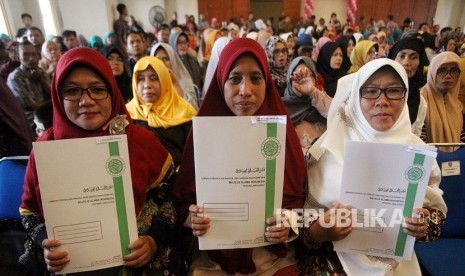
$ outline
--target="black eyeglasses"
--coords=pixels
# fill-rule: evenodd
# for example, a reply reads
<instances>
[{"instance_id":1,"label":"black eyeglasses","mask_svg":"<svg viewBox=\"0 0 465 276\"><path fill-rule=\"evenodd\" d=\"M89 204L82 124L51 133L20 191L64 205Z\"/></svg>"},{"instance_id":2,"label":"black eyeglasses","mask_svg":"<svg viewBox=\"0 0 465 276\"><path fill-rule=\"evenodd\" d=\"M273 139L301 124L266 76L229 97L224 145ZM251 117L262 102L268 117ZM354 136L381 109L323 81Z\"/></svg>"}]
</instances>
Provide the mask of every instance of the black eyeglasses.
<instances>
[{"instance_id":1,"label":"black eyeglasses","mask_svg":"<svg viewBox=\"0 0 465 276\"><path fill-rule=\"evenodd\" d=\"M372 87L364 87L360 88L360 95L362 98L369 99L378 99L383 91L387 99L392 100L399 100L405 97L405 96L407 89L404 87L390 87L386 88Z\"/></svg>"},{"instance_id":2,"label":"black eyeglasses","mask_svg":"<svg viewBox=\"0 0 465 276\"><path fill-rule=\"evenodd\" d=\"M188 45L189 43L189 41L185 40L178 40L177 43L177 45Z\"/></svg>"},{"instance_id":3,"label":"black eyeglasses","mask_svg":"<svg viewBox=\"0 0 465 276\"><path fill-rule=\"evenodd\" d=\"M287 48L284 48L280 49L274 49L273 52L274 55L277 55L281 53L284 54L288 54L288 50Z\"/></svg>"},{"instance_id":4,"label":"black eyeglasses","mask_svg":"<svg viewBox=\"0 0 465 276\"><path fill-rule=\"evenodd\" d=\"M439 68L437 71L437 76L441 77L445 77L448 73L449 75L450 73L451 77L458 77L460 75L461 71L460 69L456 67L453 67L449 69L445 68Z\"/></svg>"},{"instance_id":5,"label":"black eyeglasses","mask_svg":"<svg viewBox=\"0 0 465 276\"><path fill-rule=\"evenodd\" d=\"M107 98L109 94L109 88L106 86L92 86L87 88L83 88L72 86L66 86L60 88L60 91L63 96L64 101L65 100L72 101L79 101L82 97L83 93L86 92L89 97L94 100L103 100Z\"/></svg>"}]
</instances>

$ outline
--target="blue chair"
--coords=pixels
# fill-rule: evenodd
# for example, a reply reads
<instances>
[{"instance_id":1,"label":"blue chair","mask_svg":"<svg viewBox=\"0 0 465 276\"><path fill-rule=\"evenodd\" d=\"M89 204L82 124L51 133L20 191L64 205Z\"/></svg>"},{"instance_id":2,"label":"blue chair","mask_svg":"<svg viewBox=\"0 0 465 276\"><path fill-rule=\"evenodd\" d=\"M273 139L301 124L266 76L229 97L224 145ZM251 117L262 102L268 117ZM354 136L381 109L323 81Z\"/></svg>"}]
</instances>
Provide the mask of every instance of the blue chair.
<instances>
[{"instance_id":1,"label":"blue chair","mask_svg":"<svg viewBox=\"0 0 465 276\"><path fill-rule=\"evenodd\" d=\"M464 213L465 209L465 147L463 147L453 152L446 152L438 151L438 155L437 160L440 167L445 163L455 161L460 161L460 169L461 175L447 176L443 176L440 187L444 192L443 197L446 203L448 210L445 223L442 228L440 238L432 243L417 243L415 246L415 251L419 260L423 275L441 276L444 275L465 275L465 217Z\"/></svg>"},{"instance_id":2,"label":"blue chair","mask_svg":"<svg viewBox=\"0 0 465 276\"><path fill-rule=\"evenodd\" d=\"M19 209L23 189L23 185L27 162L29 156L23 157L8 157L0 159L0 275L26 275L27 268L18 263L18 259L24 251L24 244L27 236L22 226L20 218Z\"/></svg>"},{"instance_id":3,"label":"blue chair","mask_svg":"<svg viewBox=\"0 0 465 276\"><path fill-rule=\"evenodd\" d=\"M24 157L12 157L2 158L0 161L0 219L20 219L19 208L21 201L25 173L28 156Z\"/></svg>"}]
</instances>

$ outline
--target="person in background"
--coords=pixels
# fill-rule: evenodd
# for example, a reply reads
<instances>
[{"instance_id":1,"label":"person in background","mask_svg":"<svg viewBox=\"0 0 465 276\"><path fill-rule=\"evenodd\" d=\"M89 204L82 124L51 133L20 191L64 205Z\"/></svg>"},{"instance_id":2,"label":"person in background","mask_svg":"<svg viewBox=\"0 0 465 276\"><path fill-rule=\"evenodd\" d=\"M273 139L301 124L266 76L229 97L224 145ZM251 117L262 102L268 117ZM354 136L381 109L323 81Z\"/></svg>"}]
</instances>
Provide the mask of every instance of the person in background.
<instances>
[{"instance_id":1,"label":"person in background","mask_svg":"<svg viewBox=\"0 0 465 276\"><path fill-rule=\"evenodd\" d=\"M64 40L62 36L53 36L53 38L51 39L58 47L63 54L63 49L67 48L66 47L64 44Z\"/></svg>"},{"instance_id":2,"label":"person in background","mask_svg":"<svg viewBox=\"0 0 465 276\"><path fill-rule=\"evenodd\" d=\"M118 47L122 49L122 45L121 44L118 40L117 35L113 32L107 32L104 38L104 45L102 49L101 50L102 53L106 53L110 48L114 47Z\"/></svg>"},{"instance_id":3,"label":"person in background","mask_svg":"<svg viewBox=\"0 0 465 276\"><path fill-rule=\"evenodd\" d=\"M199 112L198 116L250 116L273 115L286 115L287 119L286 144L282 208L301 208L304 199L305 173L304 161L297 136L283 104L276 89L272 84L272 80L267 63L267 58L263 49L256 41L246 38L239 38L229 43L221 53L217 69ZM293 246L289 242L295 234L290 233L290 228L276 225L276 217L266 219L267 230L263 233L267 240L273 244L269 246L239 249L195 251L189 273L205 275L222 275L239 273L243 274L268 275L298 275L298 269L295 263ZM173 192L173 197L179 216L178 225L185 225L195 237L207 234L211 225L209 218L203 216L203 208L196 205L195 170L192 130L187 141L178 177Z\"/></svg>"},{"instance_id":4,"label":"person in background","mask_svg":"<svg viewBox=\"0 0 465 276\"><path fill-rule=\"evenodd\" d=\"M336 43L331 41L324 44L320 50L317 61L316 66L319 76L319 83L321 83L325 91L330 97L334 97L336 91L338 80L346 74L342 69L343 55L342 48Z\"/></svg>"},{"instance_id":5,"label":"person in background","mask_svg":"<svg viewBox=\"0 0 465 276\"><path fill-rule=\"evenodd\" d=\"M283 41L280 37L276 36L272 36L266 43L265 50L270 68L270 72L275 85L281 97L283 96L287 85L286 80L286 75L288 70L289 62L289 56L285 41Z\"/></svg>"},{"instance_id":6,"label":"person in background","mask_svg":"<svg viewBox=\"0 0 465 276\"><path fill-rule=\"evenodd\" d=\"M203 81L200 65L196 58L189 54L188 39L188 35L183 32L177 32L171 34L169 38L169 43L175 52L180 58L186 69L189 73L191 77L193 82L201 92L203 87L204 79Z\"/></svg>"},{"instance_id":7,"label":"person in background","mask_svg":"<svg viewBox=\"0 0 465 276\"><path fill-rule=\"evenodd\" d=\"M422 139L427 143L455 143L464 142L463 127L463 118L461 101L458 98L460 87L460 79L462 70L459 56L454 53L449 51L445 51L435 56L432 60L429 67L427 75L427 83L421 88L420 92L427 102L427 110L425 122L422 132ZM449 152L455 150L457 147L439 147L439 149Z\"/></svg>"},{"instance_id":8,"label":"person in background","mask_svg":"<svg viewBox=\"0 0 465 276\"><path fill-rule=\"evenodd\" d=\"M355 36L351 35L342 35L335 41L340 45L343 55L343 61L341 67L342 71L346 73L347 73L351 66L350 57L353 50L356 44Z\"/></svg>"},{"instance_id":9,"label":"person in background","mask_svg":"<svg viewBox=\"0 0 465 276\"><path fill-rule=\"evenodd\" d=\"M8 75L7 83L14 95L21 105L25 113L31 127L34 128L33 117L34 112L42 103L50 98L50 86L51 78L43 70L38 67L39 55L35 47L30 42L26 41L19 44L18 49L19 57L21 65Z\"/></svg>"},{"instance_id":10,"label":"person in background","mask_svg":"<svg viewBox=\"0 0 465 276\"><path fill-rule=\"evenodd\" d=\"M427 106L425 98L420 93L420 88L423 87L424 83L423 71L425 66L429 65L429 62L427 58L423 42L417 38L403 38L394 44L389 53L389 58L394 60L401 64L406 71L408 78L409 86L407 101L409 116L412 126L412 131L415 135L420 136L423 126L427 110Z\"/></svg>"},{"instance_id":11,"label":"person in background","mask_svg":"<svg viewBox=\"0 0 465 276\"><path fill-rule=\"evenodd\" d=\"M126 105L129 113L135 124L142 126L154 133L173 158L173 162L177 170L180 163L188 133L192 125L191 121L192 117L196 115L195 109L185 100L179 96L173 85L169 70L160 59L150 56L146 56L138 61L134 69L134 74L132 78L133 90L133 99Z\"/></svg>"},{"instance_id":12,"label":"person in background","mask_svg":"<svg viewBox=\"0 0 465 276\"><path fill-rule=\"evenodd\" d=\"M21 65L21 64L18 53L18 45L19 43L15 41L12 41L7 44L6 49L8 52L8 59L5 63L1 65L0 70L0 74L6 82L8 75Z\"/></svg>"},{"instance_id":13,"label":"person in background","mask_svg":"<svg viewBox=\"0 0 465 276\"><path fill-rule=\"evenodd\" d=\"M193 106L196 111L199 109L200 101L200 93L199 89L195 86L189 73L182 62L179 56L175 53L173 49L169 44L163 43L156 43L153 47L150 53L151 56L154 56L161 60L169 70L173 86L176 90L179 96L185 99L189 103Z\"/></svg>"},{"instance_id":14,"label":"person in background","mask_svg":"<svg viewBox=\"0 0 465 276\"><path fill-rule=\"evenodd\" d=\"M378 52L378 45L376 42L365 40L357 42L351 55L350 60L352 64L348 72L350 74L356 72L365 64L377 58Z\"/></svg>"},{"instance_id":15,"label":"person in background","mask_svg":"<svg viewBox=\"0 0 465 276\"><path fill-rule=\"evenodd\" d=\"M17 39L19 39L23 37L26 33L27 29L31 26L32 26L32 16L28 13L22 13L21 16L22 22L24 26L24 27L18 29L16 36Z\"/></svg>"},{"instance_id":16,"label":"person in background","mask_svg":"<svg viewBox=\"0 0 465 276\"><path fill-rule=\"evenodd\" d=\"M125 57L125 53L117 46L113 46L105 50L103 53L110 65L113 74L115 78L120 92L122 96L125 103L129 102L132 99L133 95L131 82L131 78L127 70L126 66L124 66Z\"/></svg>"},{"instance_id":17,"label":"person in background","mask_svg":"<svg viewBox=\"0 0 465 276\"><path fill-rule=\"evenodd\" d=\"M129 32L129 33L126 40L127 42L126 48L128 55L128 57L126 63L128 73L129 72L130 76L132 76L134 67L137 61L141 58L145 56L146 56L146 46L144 42L145 40L144 35L143 33L133 32Z\"/></svg>"},{"instance_id":18,"label":"person in background","mask_svg":"<svg viewBox=\"0 0 465 276\"><path fill-rule=\"evenodd\" d=\"M152 133L141 127L134 125L128 114L107 60L100 53L88 48L76 48L65 53L59 61L52 87L53 126L40 137L37 142L77 138L86 138L119 134L127 134L134 204L139 238L127 245L130 253L123 256L124 266L109 268L92 272L98 275L121 275L126 269L126 273L147 273L151 275L181 274L182 265L172 262L175 258L175 248L171 246L174 241L174 224L176 216L169 197L171 188L175 175L171 157ZM47 236L40 191L40 182L38 178L34 152L32 152L27 167L20 210L23 225L27 234L26 251L19 261L24 264L33 261L32 257L36 256L39 264L52 273L60 271L69 263L71 255L59 248L62 242ZM83 110L88 113L93 112L92 116L82 114Z\"/></svg>"},{"instance_id":19,"label":"person in background","mask_svg":"<svg viewBox=\"0 0 465 276\"><path fill-rule=\"evenodd\" d=\"M56 65L62 54L60 49L58 47L53 41L49 40L49 41L44 42L42 46L42 53L41 58L38 65L43 71L49 75L50 79L52 79L56 69Z\"/></svg>"},{"instance_id":20,"label":"person in background","mask_svg":"<svg viewBox=\"0 0 465 276\"><path fill-rule=\"evenodd\" d=\"M203 97L205 96L208 89L210 85L212 79L216 71L218 62L222 51L227 44L231 41L228 37L220 37L215 43L213 47L209 63L206 71L205 80L203 87L202 93Z\"/></svg>"},{"instance_id":21,"label":"person in background","mask_svg":"<svg viewBox=\"0 0 465 276\"><path fill-rule=\"evenodd\" d=\"M62 50L63 53L71 49L78 47L77 35L75 31L73 30L66 30L62 32L63 42L65 47Z\"/></svg>"},{"instance_id":22,"label":"person in background","mask_svg":"<svg viewBox=\"0 0 465 276\"><path fill-rule=\"evenodd\" d=\"M130 31L128 23L126 19L129 14L126 5L122 3L119 3L116 7L117 10L119 15L118 19L114 21L113 26L113 31L117 36L118 40L123 44L121 45L126 45L127 41L127 38Z\"/></svg>"},{"instance_id":23,"label":"person in background","mask_svg":"<svg viewBox=\"0 0 465 276\"><path fill-rule=\"evenodd\" d=\"M42 45L44 42L45 41L44 36L42 32L39 28L32 26L31 26L27 28L26 34L25 34L29 42L33 44L40 56Z\"/></svg>"},{"instance_id":24,"label":"person in background","mask_svg":"<svg viewBox=\"0 0 465 276\"><path fill-rule=\"evenodd\" d=\"M326 113L329 108L330 100L327 107L320 110L317 102L323 100L317 96L324 92L322 85L318 83L316 67L311 58L307 56L301 56L294 59L290 64L286 78L287 82L287 87L284 96L282 100L295 127L303 152L308 160L310 147L326 130Z\"/></svg>"},{"instance_id":25,"label":"person in background","mask_svg":"<svg viewBox=\"0 0 465 276\"><path fill-rule=\"evenodd\" d=\"M20 105L6 83L4 79L0 78L0 158L11 156L20 156L29 155L35 136Z\"/></svg>"},{"instance_id":26,"label":"person in background","mask_svg":"<svg viewBox=\"0 0 465 276\"><path fill-rule=\"evenodd\" d=\"M103 41L101 37L96 35L91 35L89 39L88 46L90 48L95 50L99 52L103 49L104 46Z\"/></svg>"}]
</instances>

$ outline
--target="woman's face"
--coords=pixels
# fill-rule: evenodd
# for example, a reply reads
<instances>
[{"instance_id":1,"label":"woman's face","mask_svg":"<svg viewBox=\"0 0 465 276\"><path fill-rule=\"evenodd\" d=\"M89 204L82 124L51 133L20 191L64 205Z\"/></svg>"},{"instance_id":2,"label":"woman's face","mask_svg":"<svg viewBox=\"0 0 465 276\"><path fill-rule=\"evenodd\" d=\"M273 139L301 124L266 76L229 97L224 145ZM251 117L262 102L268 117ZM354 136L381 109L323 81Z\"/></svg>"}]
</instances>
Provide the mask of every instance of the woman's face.
<instances>
[{"instance_id":1,"label":"woman's face","mask_svg":"<svg viewBox=\"0 0 465 276\"><path fill-rule=\"evenodd\" d=\"M167 53L163 48L160 48L156 51L155 56L155 57L161 60L165 65L168 69L171 69L171 63L169 57Z\"/></svg>"},{"instance_id":2,"label":"woman's face","mask_svg":"<svg viewBox=\"0 0 465 276\"><path fill-rule=\"evenodd\" d=\"M337 70L341 68L343 57L342 50L339 48L337 48L333 53L330 60L330 67L335 70Z\"/></svg>"},{"instance_id":3,"label":"woman's face","mask_svg":"<svg viewBox=\"0 0 465 276\"><path fill-rule=\"evenodd\" d=\"M460 78L460 70L457 64L453 62L448 62L450 63L445 63L441 65L438 69L436 73L435 88L440 92L444 94L451 90L451 89L455 87Z\"/></svg>"},{"instance_id":4,"label":"woman's face","mask_svg":"<svg viewBox=\"0 0 465 276\"><path fill-rule=\"evenodd\" d=\"M455 51L456 47L456 41L454 39L450 39L447 44L446 51L456 52Z\"/></svg>"},{"instance_id":5,"label":"woman's face","mask_svg":"<svg viewBox=\"0 0 465 276\"><path fill-rule=\"evenodd\" d=\"M177 44L177 48L178 52L180 55L184 55L187 54L189 46L189 42L186 36L185 35L181 35L178 37Z\"/></svg>"},{"instance_id":6,"label":"woman's face","mask_svg":"<svg viewBox=\"0 0 465 276\"><path fill-rule=\"evenodd\" d=\"M113 75L115 76L119 76L123 74L124 70L124 63L123 59L119 54L115 53L111 53L107 58L108 61L111 67Z\"/></svg>"},{"instance_id":7,"label":"woman's face","mask_svg":"<svg viewBox=\"0 0 465 276\"><path fill-rule=\"evenodd\" d=\"M51 60L56 61L61 57L61 52L58 47L55 43L48 43L47 48L47 52L49 53Z\"/></svg>"},{"instance_id":8,"label":"woman's face","mask_svg":"<svg viewBox=\"0 0 465 276\"><path fill-rule=\"evenodd\" d=\"M395 61L396 61L402 65L406 71L408 78L412 78L415 74L418 68L420 60L419 61L419 56L417 52L411 49L403 49L396 54Z\"/></svg>"},{"instance_id":9,"label":"woman's face","mask_svg":"<svg viewBox=\"0 0 465 276\"><path fill-rule=\"evenodd\" d=\"M286 47L287 47L289 51L293 51L295 45L295 41L293 37L291 36L289 36L286 42Z\"/></svg>"},{"instance_id":10,"label":"woman's face","mask_svg":"<svg viewBox=\"0 0 465 276\"><path fill-rule=\"evenodd\" d=\"M278 68L283 68L287 65L288 57L288 51L286 45L280 42L277 42L273 51L273 58L275 63L275 67Z\"/></svg>"},{"instance_id":11,"label":"woman's face","mask_svg":"<svg viewBox=\"0 0 465 276\"><path fill-rule=\"evenodd\" d=\"M347 55L350 59L350 56L355 46L354 41L351 39L350 38L348 43L347 50Z\"/></svg>"},{"instance_id":12,"label":"woman's face","mask_svg":"<svg viewBox=\"0 0 465 276\"><path fill-rule=\"evenodd\" d=\"M250 116L254 115L263 103L265 97L266 87L265 79L259 63L256 59L248 55L245 55L240 57L235 61L224 85L224 95L226 104L236 116Z\"/></svg>"},{"instance_id":13,"label":"woman's face","mask_svg":"<svg viewBox=\"0 0 465 276\"><path fill-rule=\"evenodd\" d=\"M387 98L385 92L380 95L377 99L367 99L360 97L360 104L363 115L372 128L378 131L387 131L393 126L399 117L404 106L405 97L397 100L391 100ZM405 87L400 77L392 70L377 70L361 87L371 87L384 89L392 87Z\"/></svg>"},{"instance_id":14,"label":"woman's face","mask_svg":"<svg viewBox=\"0 0 465 276\"><path fill-rule=\"evenodd\" d=\"M96 130L102 127L110 118L112 110L111 96L101 100L94 100L89 97L88 91L82 94L81 100L75 101L63 100L63 104L66 115L72 123L86 130ZM61 84L61 87L73 87L82 89L86 89L92 87L100 87L107 86L103 79L92 70L90 68L80 67L71 71Z\"/></svg>"},{"instance_id":15,"label":"woman's face","mask_svg":"<svg viewBox=\"0 0 465 276\"><path fill-rule=\"evenodd\" d=\"M377 58L377 52L375 47L373 47L375 46L371 47L367 54L366 59L366 63L368 63L368 62L373 60Z\"/></svg>"},{"instance_id":16,"label":"woman's face","mask_svg":"<svg viewBox=\"0 0 465 276\"><path fill-rule=\"evenodd\" d=\"M154 103L160 98L161 94L161 88L159 79L158 75L154 69L150 66L145 70L137 72L137 82L138 94L141 99L148 103Z\"/></svg>"}]
</instances>

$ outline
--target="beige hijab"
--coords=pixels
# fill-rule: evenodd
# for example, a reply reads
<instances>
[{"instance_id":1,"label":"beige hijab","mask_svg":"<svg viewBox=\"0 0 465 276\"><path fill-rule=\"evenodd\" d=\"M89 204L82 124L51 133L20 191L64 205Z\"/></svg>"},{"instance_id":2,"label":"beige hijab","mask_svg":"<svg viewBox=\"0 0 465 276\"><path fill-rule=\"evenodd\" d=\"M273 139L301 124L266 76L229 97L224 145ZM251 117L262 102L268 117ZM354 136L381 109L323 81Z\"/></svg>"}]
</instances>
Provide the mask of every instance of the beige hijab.
<instances>
[{"instance_id":1,"label":"beige hijab","mask_svg":"<svg viewBox=\"0 0 465 276\"><path fill-rule=\"evenodd\" d=\"M436 79L437 71L444 63L456 63L458 67L462 70L459 56L455 53L446 51L435 56L431 61L427 77L427 84L421 88L421 93L427 102L428 108L425 122L427 133L427 142L442 143L456 143L460 142L460 135L463 127L462 108L461 104L458 98L460 87L460 75L457 79L457 84L448 92L444 94L436 90ZM444 151L453 151L454 148L449 147L447 148L439 148Z\"/></svg>"}]
</instances>

